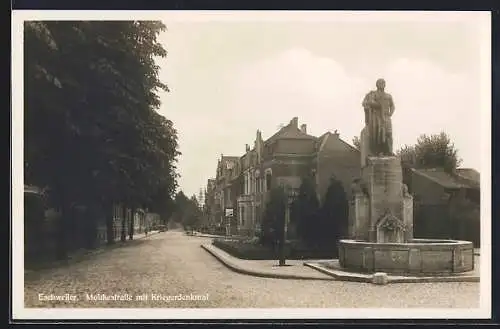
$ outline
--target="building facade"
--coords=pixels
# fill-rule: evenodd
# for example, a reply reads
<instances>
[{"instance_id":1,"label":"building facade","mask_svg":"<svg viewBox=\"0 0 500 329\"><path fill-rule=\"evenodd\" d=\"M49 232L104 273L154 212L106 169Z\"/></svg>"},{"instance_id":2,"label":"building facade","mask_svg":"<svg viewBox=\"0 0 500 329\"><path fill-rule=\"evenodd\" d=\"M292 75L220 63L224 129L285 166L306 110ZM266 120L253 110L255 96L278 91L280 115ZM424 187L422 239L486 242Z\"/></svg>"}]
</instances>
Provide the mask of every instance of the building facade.
<instances>
[{"instance_id":1,"label":"building facade","mask_svg":"<svg viewBox=\"0 0 500 329\"><path fill-rule=\"evenodd\" d=\"M217 223L215 215L215 190L216 184L215 179L208 179L205 191L204 211L207 218L207 224L208 228L214 229L217 225Z\"/></svg>"},{"instance_id":2,"label":"building facade","mask_svg":"<svg viewBox=\"0 0 500 329\"><path fill-rule=\"evenodd\" d=\"M459 168L453 173L448 173L442 168L417 169L409 168L405 170L404 181L414 198L414 233L416 238L437 238L467 240L474 242L474 246L479 246L480 240L480 190L479 173L473 169Z\"/></svg>"},{"instance_id":3,"label":"building facade","mask_svg":"<svg viewBox=\"0 0 500 329\"><path fill-rule=\"evenodd\" d=\"M238 180L240 168L240 164L239 157L231 156L225 156L221 153L221 157L218 162L215 181L214 196L214 209L210 211L214 213L215 222L226 230L226 234L234 234L237 230L237 222L235 216L236 199L238 188Z\"/></svg>"},{"instance_id":4,"label":"building facade","mask_svg":"<svg viewBox=\"0 0 500 329\"><path fill-rule=\"evenodd\" d=\"M294 117L289 123L269 138L264 141L260 130L257 130L253 146L246 145L244 154L239 157L221 155L218 161L215 184L213 191L214 201L210 206L211 210L214 214L214 220L231 226L230 234L235 234L253 236L259 232L262 216L272 188L281 185L286 186L290 192L298 191L304 177L311 177L315 180L319 201L323 198L332 175L336 176L343 183L346 193L350 196L350 187L353 179L358 176L360 171L359 150L340 139L338 132L332 133L328 132L317 138L307 133L307 126L303 123L299 128L298 118ZM232 209L233 217L224 216L224 209Z\"/></svg>"}]
</instances>

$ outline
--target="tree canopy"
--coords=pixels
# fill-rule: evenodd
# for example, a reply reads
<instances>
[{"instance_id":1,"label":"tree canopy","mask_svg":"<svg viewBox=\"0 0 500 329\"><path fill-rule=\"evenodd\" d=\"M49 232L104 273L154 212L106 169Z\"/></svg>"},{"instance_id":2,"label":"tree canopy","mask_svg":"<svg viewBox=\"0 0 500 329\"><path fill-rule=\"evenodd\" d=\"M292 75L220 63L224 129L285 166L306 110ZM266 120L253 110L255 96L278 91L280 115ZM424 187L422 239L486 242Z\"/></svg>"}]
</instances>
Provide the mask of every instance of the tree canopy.
<instances>
[{"instance_id":1,"label":"tree canopy","mask_svg":"<svg viewBox=\"0 0 500 329\"><path fill-rule=\"evenodd\" d=\"M318 233L319 213L320 206L314 182L310 177L304 177L301 184L298 194L291 207L291 217L295 221L297 233L303 241L309 244L314 244L318 242L316 238Z\"/></svg>"},{"instance_id":2,"label":"tree canopy","mask_svg":"<svg viewBox=\"0 0 500 329\"><path fill-rule=\"evenodd\" d=\"M321 213L318 233L318 237L322 245L330 245L337 242L341 238L346 236L347 234L349 210L349 206L346 193L341 182L336 177L331 177L329 185L326 192L323 204L320 211Z\"/></svg>"},{"instance_id":3,"label":"tree canopy","mask_svg":"<svg viewBox=\"0 0 500 329\"><path fill-rule=\"evenodd\" d=\"M25 183L49 188L54 206L64 208L75 202L88 205L99 204L105 208L116 201L134 207L145 207L164 212L163 205L173 198L177 185L176 161L178 156L177 134L172 122L157 112L160 107L159 92L167 92L168 88L159 78L159 69L154 60L159 57L165 57L167 53L157 39L158 34L166 28L160 21L33 21L25 23L24 35L25 113Z\"/></svg>"},{"instance_id":4,"label":"tree canopy","mask_svg":"<svg viewBox=\"0 0 500 329\"><path fill-rule=\"evenodd\" d=\"M429 135L424 134L418 137L416 144L412 146L404 145L397 153L401 158L402 163L404 165L416 168L442 168L448 172L452 172L460 165L461 160L458 156L458 152L450 138L445 132L440 132L442 133Z\"/></svg>"},{"instance_id":5,"label":"tree canopy","mask_svg":"<svg viewBox=\"0 0 500 329\"><path fill-rule=\"evenodd\" d=\"M135 200L151 204L157 194L171 196L176 187L175 161L177 156L177 135L172 122L156 112L160 105L158 90L168 91L168 87L159 80L158 66L154 62L154 57L166 57L166 52L156 39L159 32L166 28L159 22L117 21L52 21L48 22L27 22L25 26L26 120L26 179L37 185L47 186L75 200L97 197L96 201Z\"/></svg>"},{"instance_id":6,"label":"tree canopy","mask_svg":"<svg viewBox=\"0 0 500 329\"><path fill-rule=\"evenodd\" d=\"M266 205L262 220L261 235L260 239L262 244L267 245L273 245L284 238L284 230L287 202L287 198L283 186L278 186L271 189L269 199Z\"/></svg>"},{"instance_id":7,"label":"tree canopy","mask_svg":"<svg viewBox=\"0 0 500 329\"><path fill-rule=\"evenodd\" d=\"M202 210L198 202L196 194L189 198L180 190L175 197L175 212L173 220L182 224L184 228L198 228L202 224L203 214Z\"/></svg>"}]
</instances>

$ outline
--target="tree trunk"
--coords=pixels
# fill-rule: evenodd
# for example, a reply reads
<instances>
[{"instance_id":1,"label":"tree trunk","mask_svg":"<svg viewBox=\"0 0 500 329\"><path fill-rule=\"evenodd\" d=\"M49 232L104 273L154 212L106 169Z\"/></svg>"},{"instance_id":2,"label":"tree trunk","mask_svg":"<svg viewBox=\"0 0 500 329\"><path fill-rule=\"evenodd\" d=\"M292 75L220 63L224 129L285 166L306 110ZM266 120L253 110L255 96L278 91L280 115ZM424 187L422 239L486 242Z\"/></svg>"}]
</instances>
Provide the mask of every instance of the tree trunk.
<instances>
[{"instance_id":1,"label":"tree trunk","mask_svg":"<svg viewBox=\"0 0 500 329\"><path fill-rule=\"evenodd\" d=\"M57 239L56 260L66 260L68 257L68 236L69 232L68 227L68 219L70 206L68 205L66 199L65 201L63 197L61 204L61 212L60 216L58 220L57 233Z\"/></svg>"},{"instance_id":2,"label":"tree trunk","mask_svg":"<svg viewBox=\"0 0 500 329\"><path fill-rule=\"evenodd\" d=\"M87 207L87 211L86 211L84 220L86 221L86 240L85 238L86 245L86 249L94 249L96 241L97 235L97 213L95 205L92 204Z\"/></svg>"},{"instance_id":3,"label":"tree trunk","mask_svg":"<svg viewBox=\"0 0 500 329\"><path fill-rule=\"evenodd\" d=\"M107 215L106 216L106 228L107 232L106 236L108 245L111 245L115 243L114 230L113 224L114 220L114 205L111 206L111 211L106 211Z\"/></svg>"},{"instance_id":4,"label":"tree trunk","mask_svg":"<svg viewBox=\"0 0 500 329\"><path fill-rule=\"evenodd\" d=\"M127 218L128 208L124 207L122 208L121 229L121 241L124 242L126 241L126 229L127 227L126 222Z\"/></svg>"},{"instance_id":5,"label":"tree trunk","mask_svg":"<svg viewBox=\"0 0 500 329\"><path fill-rule=\"evenodd\" d=\"M134 230L135 222L135 218L136 208L134 207L133 206L132 211L130 223L129 230L129 240L133 240Z\"/></svg>"}]
</instances>

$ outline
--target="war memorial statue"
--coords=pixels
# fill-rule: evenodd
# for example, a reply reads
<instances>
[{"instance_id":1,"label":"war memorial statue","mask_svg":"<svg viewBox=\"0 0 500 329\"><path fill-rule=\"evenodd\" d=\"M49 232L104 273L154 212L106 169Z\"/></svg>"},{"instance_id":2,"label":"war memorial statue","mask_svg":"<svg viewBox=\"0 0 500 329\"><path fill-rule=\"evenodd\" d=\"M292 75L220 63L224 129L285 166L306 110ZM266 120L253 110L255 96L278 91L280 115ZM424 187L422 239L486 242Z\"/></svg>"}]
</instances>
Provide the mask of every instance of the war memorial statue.
<instances>
[{"instance_id":1,"label":"war memorial statue","mask_svg":"<svg viewBox=\"0 0 500 329\"><path fill-rule=\"evenodd\" d=\"M365 156L393 156L392 121L391 123L391 118L395 110L394 102L392 96L385 92L385 86L386 84L384 79L378 79L376 82L376 87L377 89L366 94L362 103L365 113L365 136L366 152Z\"/></svg>"},{"instance_id":2,"label":"war memorial statue","mask_svg":"<svg viewBox=\"0 0 500 329\"><path fill-rule=\"evenodd\" d=\"M392 142L393 144L391 117L394 112L394 103L391 95L385 92L385 81L380 79L376 81L377 90L367 93L362 102L365 113L365 126L362 130L360 139L361 159L360 177L355 178L352 183L352 197L349 207L348 238L339 240L339 264L341 268L352 273L373 273L372 282L382 284L389 282L387 273L397 276L412 274L411 276L440 276L474 271L474 247L472 242L467 241L436 239L423 239L414 237L413 197L403 182L403 174L400 156L393 155Z\"/></svg>"}]
</instances>

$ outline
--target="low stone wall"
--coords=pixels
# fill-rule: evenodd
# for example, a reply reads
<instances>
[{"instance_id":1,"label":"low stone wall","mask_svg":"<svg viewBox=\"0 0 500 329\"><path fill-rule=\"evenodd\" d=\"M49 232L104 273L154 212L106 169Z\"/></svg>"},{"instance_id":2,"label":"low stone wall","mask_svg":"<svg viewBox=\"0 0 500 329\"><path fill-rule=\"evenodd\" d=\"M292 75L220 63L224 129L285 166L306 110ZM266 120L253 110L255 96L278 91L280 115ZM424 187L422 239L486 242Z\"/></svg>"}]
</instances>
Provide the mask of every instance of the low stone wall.
<instances>
[{"instance_id":1,"label":"low stone wall","mask_svg":"<svg viewBox=\"0 0 500 329\"><path fill-rule=\"evenodd\" d=\"M474 251L472 242L467 241L449 240L423 239L414 239L407 243L398 244L396 243L372 243L363 241L349 240L341 240L339 243L339 262L341 266L347 270L370 273L379 272L384 272L394 274L435 275L446 275L471 271L474 269Z\"/></svg>"}]
</instances>

